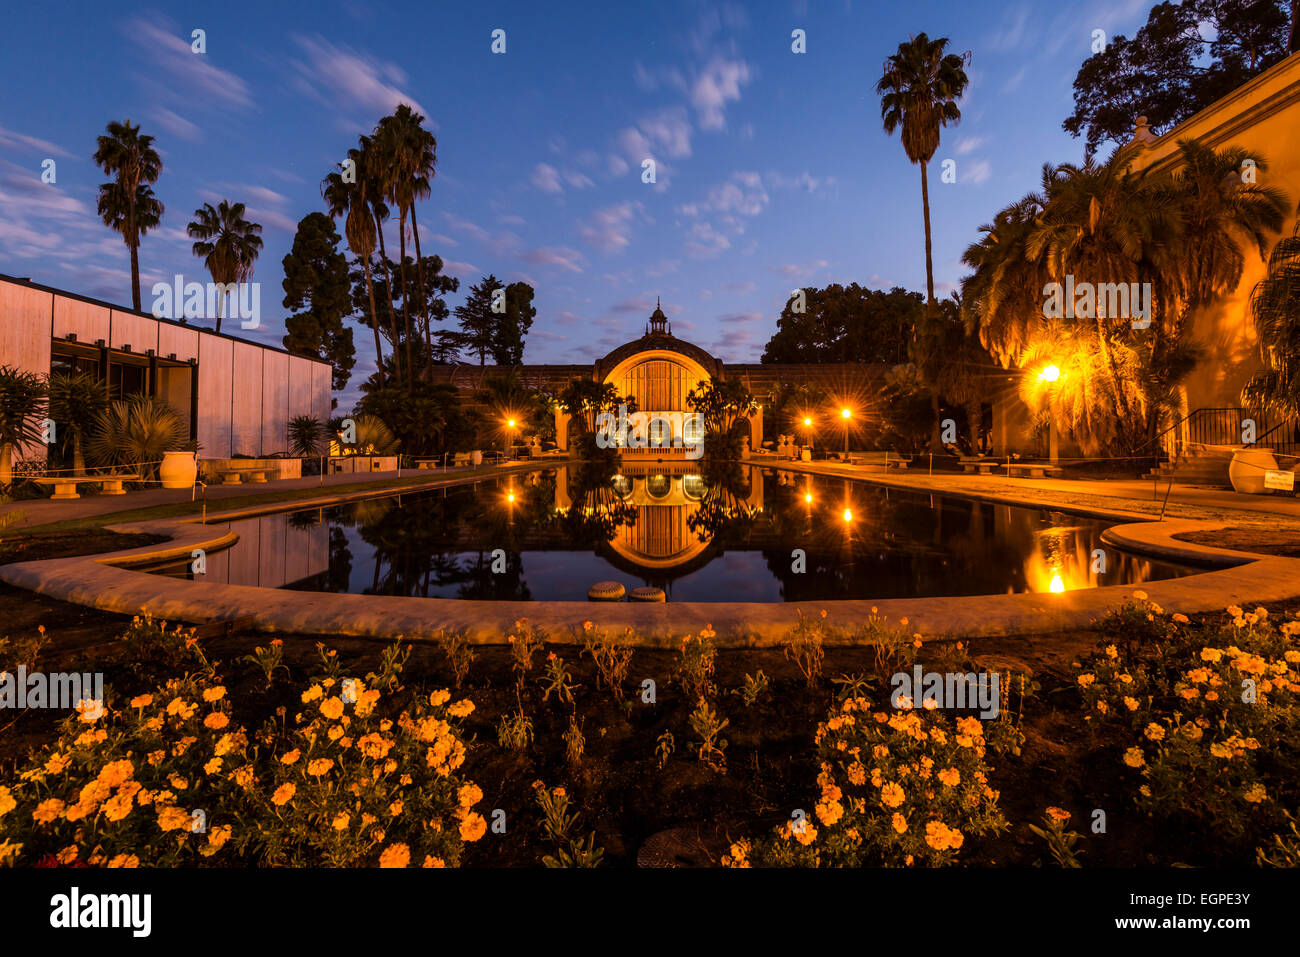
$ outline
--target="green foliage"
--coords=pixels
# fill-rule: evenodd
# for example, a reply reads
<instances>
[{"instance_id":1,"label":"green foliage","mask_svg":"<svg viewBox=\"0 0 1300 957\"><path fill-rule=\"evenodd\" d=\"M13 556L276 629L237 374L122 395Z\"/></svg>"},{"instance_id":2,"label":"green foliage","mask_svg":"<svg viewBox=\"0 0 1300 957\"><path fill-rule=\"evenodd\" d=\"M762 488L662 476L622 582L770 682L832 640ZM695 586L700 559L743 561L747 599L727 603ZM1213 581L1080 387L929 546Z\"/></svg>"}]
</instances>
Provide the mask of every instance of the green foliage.
<instances>
[{"instance_id":1,"label":"green foliage","mask_svg":"<svg viewBox=\"0 0 1300 957\"><path fill-rule=\"evenodd\" d=\"M587 868L599 866L604 850L596 846L594 832L579 840L574 834L579 818L578 811L569 812L569 797L563 787L548 790L540 780L534 783L537 801L543 812L542 832L544 837L555 849L555 854L542 857L543 864L549 868Z\"/></svg>"},{"instance_id":2,"label":"green foliage","mask_svg":"<svg viewBox=\"0 0 1300 957\"><path fill-rule=\"evenodd\" d=\"M0 485L8 485L12 482L11 459L14 446L40 442L41 433L38 422L45 409L46 387L40 376L9 365L0 366Z\"/></svg>"},{"instance_id":3,"label":"green foliage","mask_svg":"<svg viewBox=\"0 0 1300 957\"><path fill-rule=\"evenodd\" d=\"M584 628L582 654L590 654L596 667L598 687L602 685L609 688L620 701L624 694L624 687L633 652L631 644L621 642L586 621Z\"/></svg>"},{"instance_id":4,"label":"green foliage","mask_svg":"<svg viewBox=\"0 0 1300 957\"><path fill-rule=\"evenodd\" d=\"M794 661L804 678L809 689L813 689L821 678L824 659L824 642L828 632L825 623L826 614L824 610L818 618L807 618L800 611L799 620L786 641L784 649L785 659Z\"/></svg>"},{"instance_id":5,"label":"green foliage","mask_svg":"<svg viewBox=\"0 0 1300 957\"><path fill-rule=\"evenodd\" d=\"M343 321L352 311L347 257L338 249L340 238L330 218L319 212L311 212L299 222L291 250L282 260L284 300L281 305L296 312L285 319L286 334L283 338L283 346L291 352L321 358L333 366L332 388L336 391L342 390L349 380L355 360L352 330L344 327Z\"/></svg>"},{"instance_id":6,"label":"green foliage","mask_svg":"<svg viewBox=\"0 0 1300 957\"><path fill-rule=\"evenodd\" d=\"M322 422L313 415L297 415L290 419L287 426L287 436L290 453L295 456L308 458L320 455L323 449L326 431Z\"/></svg>"},{"instance_id":7,"label":"green foliage","mask_svg":"<svg viewBox=\"0 0 1300 957\"><path fill-rule=\"evenodd\" d=\"M1262 408L1300 419L1300 227L1295 234L1278 241L1269 258L1267 274L1256 286L1250 299L1250 311L1258 338L1262 370L1255 374L1242 391L1242 401L1249 408Z\"/></svg>"},{"instance_id":8,"label":"green foliage","mask_svg":"<svg viewBox=\"0 0 1300 957\"><path fill-rule=\"evenodd\" d=\"M743 703L746 708L754 706L767 694L770 686L770 680L760 668L755 675L745 674L743 684L736 692L740 696Z\"/></svg>"},{"instance_id":9,"label":"green foliage","mask_svg":"<svg viewBox=\"0 0 1300 957\"><path fill-rule=\"evenodd\" d=\"M936 421L932 403L932 394L922 381L914 365L907 364L895 367L889 374L881 390L881 423L883 428L881 443L887 448L906 454L915 454L923 447Z\"/></svg>"},{"instance_id":10,"label":"green foliage","mask_svg":"<svg viewBox=\"0 0 1300 957\"><path fill-rule=\"evenodd\" d=\"M263 246L261 235L262 227L245 219L245 205L239 202L233 203L223 199L215 208L210 202L195 210L195 218L187 227L187 234L193 239L192 250L195 257L202 257L214 283L227 284L247 281L253 272L255 262ZM225 306L225 296L217 302L216 331L220 332Z\"/></svg>"},{"instance_id":11,"label":"green foliage","mask_svg":"<svg viewBox=\"0 0 1300 957\"><path fill-rule=\"evenodd\" d=\"M716 770L725 770L725 756L726 740L718 738L720 734L729 724L729 719L721 719L717 711L702 697L688 719L691 728L700 742L698 752L699 760L708 764Z\"/></svg>"},{"instance_id":12,"label":"green foliage","mask_svg":"<svg viewBox=\"0 0 1300 957\"><path fill-rule=\"evenodd\" d=\"M1111 36L1103 49L1085 60L1074 79L1074 113L1064 121L1063 128L1075 137L1085 135L1089 155L1106 141L1121 145L1131 140L1136 116L1147 116L1154 133L1163 133L1216 101L1285 57L1288 51L1288 19L1285 0L1225 4L1219 0L1184 0L1156 4L1149 12L1147 21L1131 39L1121 35Z\"/></svg>"},{"instance_id":13,"label":"green foliage","mask_svg":"<svg viewBox=\"0 0 1300 957\"><path fill-rule=\"evenodd\" d=\"M913 328L925 309L922 294L895 287L887 292L853 285L831 284L823 288L804 287L805 311L796 313L794 297L786 301L777 322L777 330L767 344L762 357L763 363L817 363L848 362L897 364L907 360L906 347ZM819 407L821 402L810 402L811 407Z\"/></svg>"},{"instance_id":14,"label":"green foliage","mask_svg":"<svg viewBox=\"0 0 1300 957\"><path fill-rule=\"evenodd\" d=\"M161 398L140 395L111 402L96 418L87 443L87 450L96 463L138 470L145 479L155 476L164 453L180 449L188 437L178 413Z\"/></svg>"},{"instance_id":15,"label":"green foliage","mask_svg":"<svg viewBox=\"0 0 1300 957\"><path fill-rule=\"evenodd\" d=\"M687 701L711 697L715 691L713 680L715 669L717 650L712 641L715 635L710 626L695 636L688 636L684 639L676 672L677 680Z\"/></svg>"}]
</instances>

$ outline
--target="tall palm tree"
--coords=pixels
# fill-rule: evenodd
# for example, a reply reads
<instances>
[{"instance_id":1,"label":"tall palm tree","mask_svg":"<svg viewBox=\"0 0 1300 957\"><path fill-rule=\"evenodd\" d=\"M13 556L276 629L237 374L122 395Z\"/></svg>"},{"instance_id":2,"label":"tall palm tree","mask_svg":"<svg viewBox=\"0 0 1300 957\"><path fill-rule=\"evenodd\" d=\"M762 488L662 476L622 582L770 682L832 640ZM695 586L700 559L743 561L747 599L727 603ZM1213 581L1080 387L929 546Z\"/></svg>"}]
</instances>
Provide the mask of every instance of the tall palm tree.
<instances>
[{"instance_id":1,"label":"tall palm tree","mask_svg":"<svg viewBox=\"0 0 1300 957\"><path fill-rule=\"evenodd\" d=\"M373 136L360 135L359 140L359 153L361 168L358 175L365 178L365 194L375 226L378 245L380 267L384 276L385 299L388 315L388 322L393 348L393 371L395 380L400 383L402 376L402 365L400 360L399 339L395 308L393 304L394 290L389 259L386 252L384 224L390 218L390 210L384 199L384 158L379 145Z\"/></svg>"},{"instance_id":2,"label":"tall palm tree","mask_svg":"<svg viewBox=\"0 0 1300 957\"><path fill-rule=\"evenodd\" d=\"M376 140L385 159L385 196L399 208L403 288L405 294L405 221L410 217L416 252L416 265L420 291L425 290L422 256L415 203L428 197L431 192L430 182L436 171L436 137L423 127L424 117L404 103L398 106L392 115L381 119L376 129ZM425 332L426 348L431 345L428 340L428 321L425 296L420 294L416 302ZM408 376L414 382L415 370L411 368L410 329L408 320Z\"/></svg>"},{"instance_id":3,"label":"tall palm tree","mask_svg":"<svg viewBox=\"0 0 1300 957\"><path fill-rule=\"evenodd\" d=\"M115 177L113 182L100 185L98 212L105 224L119 232L130 250L133 306L136 311L141 311L141 300L138 249L141 237L149 230L157 226L164 212L163 204L155 198L149 185L157 181L163 166L160 156L153 146L154 137L140 134L140 125L133 126L127 118L121 123L113 121L107 125L106 134L98 137L93 160L107 175Z\"/></svg>"},{"instance_id":4,"label":"tall palm tree","mask_svg":"<svg viewBox=\"0 0 1300 957\"><path fill-rule=\"evenodd\" d=\"M927 165L939 147L941 127L960 122L961 114L956 102L963 94L969 82L964 68L970 57L945 53L948 38L931 39L924 33L920 33L898 47L898 51L888 58L875 90L881 98L881 113L885 131L891 135L901 127L902 143L910 162L920 165L924 219L928 303L935 303Z\"/></svg>"},{"instance_id":5,"label":"tall palm tree","mask_svg":"<svg viewBox=\"0 0 1300 957\"><path fill-rule=\"evenodd\" d=\"M383 383L383 357L379 329L379 318L375 300L371 262L376 246L376 226L367 192L368 181L363 168L366 159L361 148L349 149L349 161L353 175L345 176L342 163L340 169L327 175L322 182L321 192L332 220L344 216L345 227L344 231L349 247L362 264L370 307L370 317L375 346L378 382Z\"/></svg>"},{"instance_id":6,"label":"tall palm tree","mask_svg":"<svg viewBox=\"0 0 1300 957\"><path fill-rule=\"evenodd\" d=\"M1243 391L1242 400L1247 407L1262 408L1300 419L1300 227L1296 234L1278 241L1269 258L1267 275L1254 288L1249 305L1258 338L1263 368L1250 380Z\"/></svg>"},{"instance_id":7,"label":"tall palm tree","mask_svg":"<svg viewBox=\"0 0 1300 957\"><path fill-rule=\"evenodd\" d=\"M263 246L262 226L245 220L245 205L222 200L215 209L209 202L195 211L195 218L187 227L187 234L195 241L192 246L193 255L202 257L214 283L231 284L244 282L252 275L255 262ZM225 296L220 296L217 304L216 331L220 332Z\"/></svg>"},{"instance_id":8,"label":"tall palm tree","mask_svg":"<svg viewBox=\"0 0 1300 957\"><path fill-rule=\"evenodd\" d=\"M49 416L62 426L63 433L71 442L74 474L80 475L85 474L84 441L101 412L107 407L109 400L105 385L96 377L85 373L51 374L48 380L48 400Z\"/></svg>"},{"instance_id":9,"label":"tall palm tree","mask_svg":"<svg viewBox=\"0 0 1300 957\"><path fill-rule=\"evenodd\" d=\"M410 315L410 295L406 267L406 224L417 198L422 165L424 169L422 185L425 196L429 191L428 180L435 162L431 135L422 128L423 117L405 104L400 104L392 115L383 117L376 126L374 138L381 160L379 168L385 199L399 210L399 261L403 298L403 316L408 384L413 384L414 378Z\"/></svg>"},{"instance_id":10,"label":"tall palm tree","mask_svg":"<svg viewBox=\"0 0 1300 957\"><path fill-rule=\"evenodd\" d=\"M37 424L45 408L46 387L40 376L9 365L0 366L0 486L9 486L12 482L12 455L15 447L37 443L41 440L41 432Z\"/></svg>"}]
</instances>

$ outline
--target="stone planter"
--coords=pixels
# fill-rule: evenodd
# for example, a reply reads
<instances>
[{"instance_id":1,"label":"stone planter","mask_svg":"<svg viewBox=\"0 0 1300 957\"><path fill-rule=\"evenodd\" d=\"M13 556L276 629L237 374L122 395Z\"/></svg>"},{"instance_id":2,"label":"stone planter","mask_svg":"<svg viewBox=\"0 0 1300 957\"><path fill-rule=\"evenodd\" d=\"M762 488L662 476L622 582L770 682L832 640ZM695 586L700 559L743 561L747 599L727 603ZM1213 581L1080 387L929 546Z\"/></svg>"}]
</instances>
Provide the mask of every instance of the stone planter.
<instances>
[{"instance_id":1,"label":"stone planter","mask_svg":"<svg viewBox=\"0 0 1300 957\"><path fill-rule=\"evenodd\" d=\"M198 474L197 453L182 451L164 452L164 457L159 469L162 487L166 489L184 489L193 487Z\"/></svg>"},{"instance_id":2,"label":"stone planter","mask_svg":"<svg viewBox=\"0 0 1300 957\"><path fill-rule=\"evenodd\" d=\"M1246 494L1265 494L1265 471L1277 469L1277 461L1271 449L1261 448L1242 448L1234 451L1229 470L1229 479L1235 491Z\"/></svg>"}]
</instances>

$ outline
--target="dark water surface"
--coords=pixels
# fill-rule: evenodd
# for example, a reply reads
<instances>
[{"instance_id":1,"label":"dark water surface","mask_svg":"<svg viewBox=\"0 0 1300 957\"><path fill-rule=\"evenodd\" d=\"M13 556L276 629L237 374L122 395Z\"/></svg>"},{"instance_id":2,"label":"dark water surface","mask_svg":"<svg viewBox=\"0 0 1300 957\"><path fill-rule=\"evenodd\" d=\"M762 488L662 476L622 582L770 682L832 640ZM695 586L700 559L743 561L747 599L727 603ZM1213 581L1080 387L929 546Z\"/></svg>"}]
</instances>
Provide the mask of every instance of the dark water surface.
<instances>
[{"instance_id":1,"label":"dark water surface","mask_svg":"<svg viewBox=\"0 0 1300 957\"><path fill-rule=\"evenodd\" d=\"M662 587L674 601L791 601L1040 592L1142 582L1191 574L1194 570L1125 554L1099 541L1107 523L1043 509L996 505L756 468L739 469L727 484L709 485L688 467L641 465L591 489L568 467L503 476L462 486L231 522L241 540L228 550L207 555L206 581L315 591L502 600L585 600L589 586L603 580ZM190 566L170 566L157 572L196 578Z\"/></svg>"}]
</instances>

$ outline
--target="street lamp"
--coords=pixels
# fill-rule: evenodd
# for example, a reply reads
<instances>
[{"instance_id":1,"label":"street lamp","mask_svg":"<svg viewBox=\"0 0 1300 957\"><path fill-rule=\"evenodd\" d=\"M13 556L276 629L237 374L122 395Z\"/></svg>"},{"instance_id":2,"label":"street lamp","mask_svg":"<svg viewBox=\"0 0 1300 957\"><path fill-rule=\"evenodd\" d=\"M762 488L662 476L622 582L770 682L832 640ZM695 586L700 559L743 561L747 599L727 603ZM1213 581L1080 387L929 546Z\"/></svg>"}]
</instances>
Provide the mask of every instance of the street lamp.
<instances>
[{"instance_id":1,"label":"street lamp","mask_svg":"<svg viewBox=\"0 0 1300 957\"><path fill-rule=\"evenodd\" d=\"M1061 370L1054 364L1049 364L1038 372L1039 381L1049 384L1048 406L1049 410L1048 424L1049 436L1049 460L1052 465L1058 465L1059 459L1058 434L1054 422L1054 409L1055 389L1053 385L1059 381L1062 375Z\"/></svg>"},{"instance_id":2,"label":"street lamp","mask_svg":"<svg viewBox=\"0 0 1300 957\"><path fill-rule=\"evenodd\" d=\"M849 421L852 415L851 411L847 406L842 408L840 413L844 424L844 459L847 464L849 457Z\"/></svg>"}]
</instances>

